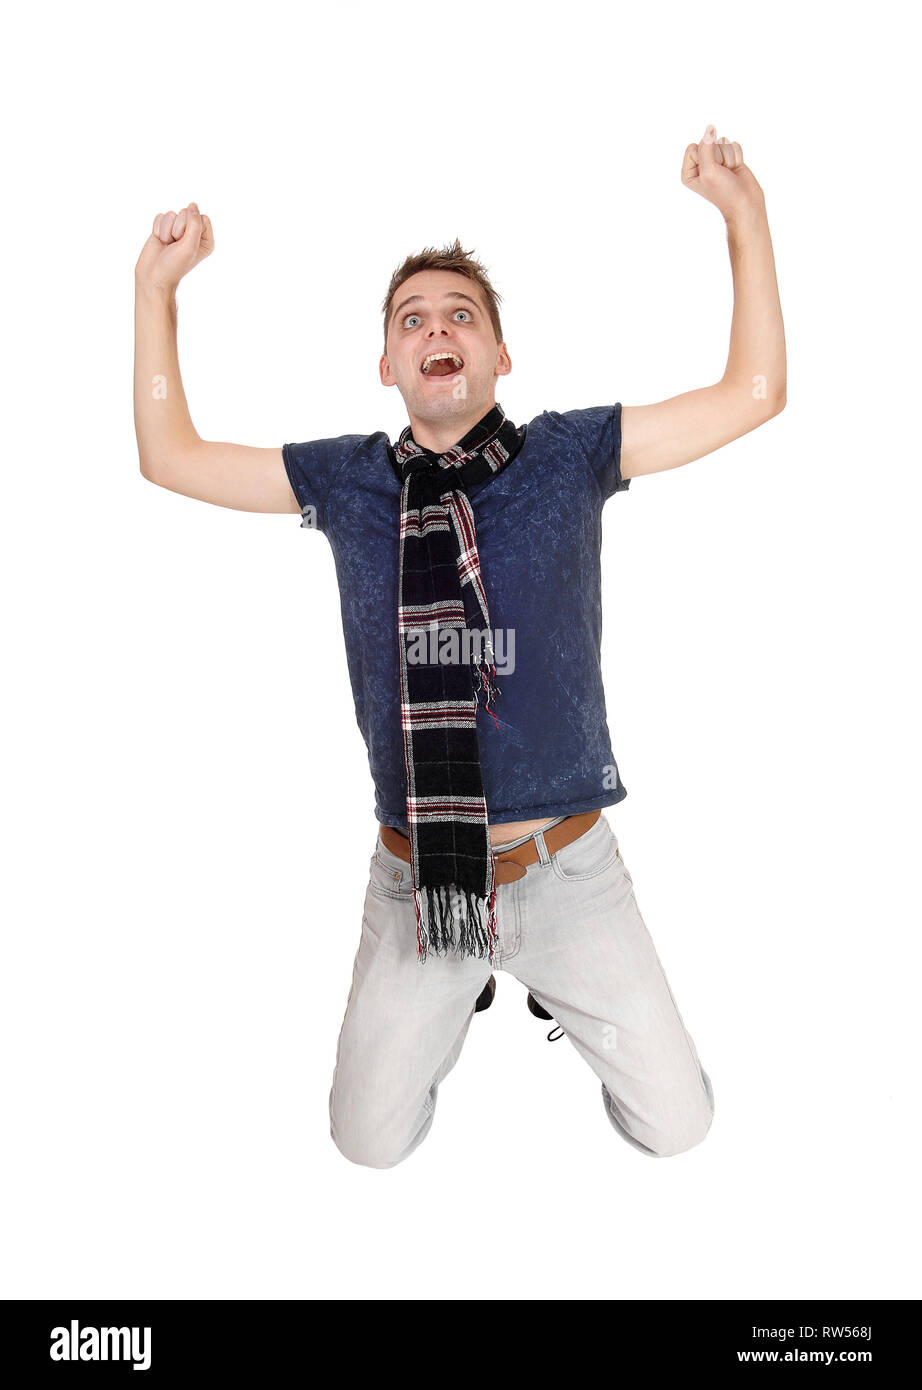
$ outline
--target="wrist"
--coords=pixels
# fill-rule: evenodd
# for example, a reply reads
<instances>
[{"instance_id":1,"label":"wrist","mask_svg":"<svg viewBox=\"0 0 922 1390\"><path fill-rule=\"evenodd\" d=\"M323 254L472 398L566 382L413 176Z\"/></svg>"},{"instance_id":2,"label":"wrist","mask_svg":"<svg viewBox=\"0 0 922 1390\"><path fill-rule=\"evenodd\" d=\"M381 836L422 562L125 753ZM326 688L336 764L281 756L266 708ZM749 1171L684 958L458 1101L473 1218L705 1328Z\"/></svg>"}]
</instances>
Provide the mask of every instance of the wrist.
<instances>
[{"instance_id":1,"label":"wrist","mask_svg":"<svg viewBox=\"0 0 922 1390\"><path fill-rule=\"evenodd\" d=\"M159 302L175 306L176 294L176 287L153 281L147 277L135 274L135 288L137 297L153 303Z\"/></svg>"},{"instance_id":2,"label":"wrist","mask_svg":"<svg viewBox=\"0 0 922 1390\"><path fill-rule=\"evenodd\" d=\"M734 209L724 216L728 233L731 236L749 233L767 228L767 215L764 200Z\"/></svg>"}]
</instances>

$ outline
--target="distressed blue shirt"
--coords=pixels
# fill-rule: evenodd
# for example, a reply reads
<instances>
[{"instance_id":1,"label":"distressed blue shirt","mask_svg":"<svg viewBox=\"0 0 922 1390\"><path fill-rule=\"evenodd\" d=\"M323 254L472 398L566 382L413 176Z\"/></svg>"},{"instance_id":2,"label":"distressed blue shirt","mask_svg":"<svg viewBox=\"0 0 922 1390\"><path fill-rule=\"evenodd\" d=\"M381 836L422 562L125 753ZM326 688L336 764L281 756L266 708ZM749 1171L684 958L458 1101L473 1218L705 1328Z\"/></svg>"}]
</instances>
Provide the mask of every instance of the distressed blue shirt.
<instances>
[{"instance_id":1,"label":"distressed blue shirt","mask_svg":"<svg viewBox=\"0 0 922 1390\"><path fill-rule=\"evenodd\" d=\"M630 486L620 473L621 404L563 412L545 411L528 423L519 453L499 475L469 489L492 633L507 634L504 671L497 648L495 721L481 703L476 716L482 775L489 822L499 823L569 815L615 804L627 796L611 747L601 669L601 513L605 500ZM397 633L400 482L390 457L388 435L380 432L285 444L284 463L298 506L331 544L339 588L344 639L358 725L367 747L379 823L406 827L406 771L400 711L400 653Z\"/></svg>"}]
</instances>

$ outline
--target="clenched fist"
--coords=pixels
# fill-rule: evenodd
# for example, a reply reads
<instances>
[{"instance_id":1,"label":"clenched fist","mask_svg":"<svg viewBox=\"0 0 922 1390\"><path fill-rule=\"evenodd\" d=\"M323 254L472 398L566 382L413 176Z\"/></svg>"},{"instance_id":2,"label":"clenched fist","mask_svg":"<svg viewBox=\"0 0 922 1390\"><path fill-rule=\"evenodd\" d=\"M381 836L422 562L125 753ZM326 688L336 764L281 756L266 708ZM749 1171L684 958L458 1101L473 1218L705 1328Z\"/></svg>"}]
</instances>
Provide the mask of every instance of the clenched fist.
<instances>
[{"instance_id":1,"label":"clenched fist","mask_svg":"<svg viewBox=\"0 0 922 1390\"><path fill-rule=\"evenodd\" d=\"M682 169L682 180L684 184L717 206L727 221L738 215L764 211L765 204L763 191L749 168L744 164L740 144L723 137L717 140L715 128L709 124L700 143L689 145L685 152Z\"/></svg>"},{"instance_id":2,"label":"clenched fist","mask_svg":"<svg viewBox=\"0 0 922 1390\"><path fill-rule=\"evenodd\" d=\"M209 218L201 213L196 202L192 202L177 214L170 212L159 214L154 220L152 232L143 247L135 268L136 280L151 288L173 292L181 278L214 250L214 236Z\"/></svg>"}]
</instances>

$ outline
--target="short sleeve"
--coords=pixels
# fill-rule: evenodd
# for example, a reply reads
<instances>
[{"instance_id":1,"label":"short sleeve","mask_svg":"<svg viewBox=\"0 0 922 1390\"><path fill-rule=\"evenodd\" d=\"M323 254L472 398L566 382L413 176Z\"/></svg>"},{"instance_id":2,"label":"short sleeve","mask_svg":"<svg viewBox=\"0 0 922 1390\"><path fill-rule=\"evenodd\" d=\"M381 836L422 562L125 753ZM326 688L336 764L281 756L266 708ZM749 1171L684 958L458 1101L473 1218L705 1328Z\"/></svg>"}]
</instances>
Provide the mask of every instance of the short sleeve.
<instances>
[{"instance_id":1,"label":"short sleeve","mask_svg":"<svg viewBox=\"0 0 922 1390\"><path fill-rule=\"evenodd\" d=\"M564 412L561 417L568 427L576 436L595 474L604 499L629 488L630 480L621 477L621 402L608 406L601 406Z\"/></svg>"},{"instance_id":2,"label":"short sleeve","mask_svg":"<svg viewBox=\"0 0 922 1390\"><path fill-rule=\"evenodd\" d=\"M346 435L340 437L296 443L286 443L282 450L284 464L293 493L301 509L303 519L301 525L326 533L329 521L327 500L338 472L363 441L366 436Z\"/></svg>"}]
</instances>

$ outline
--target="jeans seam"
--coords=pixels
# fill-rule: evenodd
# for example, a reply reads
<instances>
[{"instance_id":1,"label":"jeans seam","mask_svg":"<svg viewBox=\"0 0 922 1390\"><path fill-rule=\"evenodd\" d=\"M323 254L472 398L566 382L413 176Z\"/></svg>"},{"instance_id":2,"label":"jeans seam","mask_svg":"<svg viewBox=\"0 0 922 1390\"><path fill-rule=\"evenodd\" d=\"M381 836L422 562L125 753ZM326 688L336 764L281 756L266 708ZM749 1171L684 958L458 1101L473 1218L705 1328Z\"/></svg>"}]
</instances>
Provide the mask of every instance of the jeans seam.
<instances>
[{"instance_id":1,"label":"jeans seam","mask_svg":"<svg viewBox=\"0 0 922 1390\"><path fill-rule=\"evenodd\" d=\"M710 1108L711 1101L701 1074L702 1069L700 1059L696 1057L696 1051L692 1044L686 1024L680 1010L667 975L661 961L656 945L641 913L632 888L632 896L634 900L634 905L643 929L648 939L657 965L683 1032L683 1036L690 1059L695 1067L698 1078L706 1099ZM713 1120L713 1109L711 1115Z\"/></svg>"},{"instance_id":2,"label":"jeans seam","mask_svg":"<svg viewBox=\"0 0 922 1390\"><path fill-rule=\"evenodd\" d=\"M338 1037L329 1101L329 1110L331 1133L332 1137L333 1114L336 1086L336 1082L340 1060L342 1039L354 992L357 977L359 956L363 945L367 919L363 914L360 932L359 944L355 954L351 981L342 1023Z\"/></svg>"}]
</instances>

